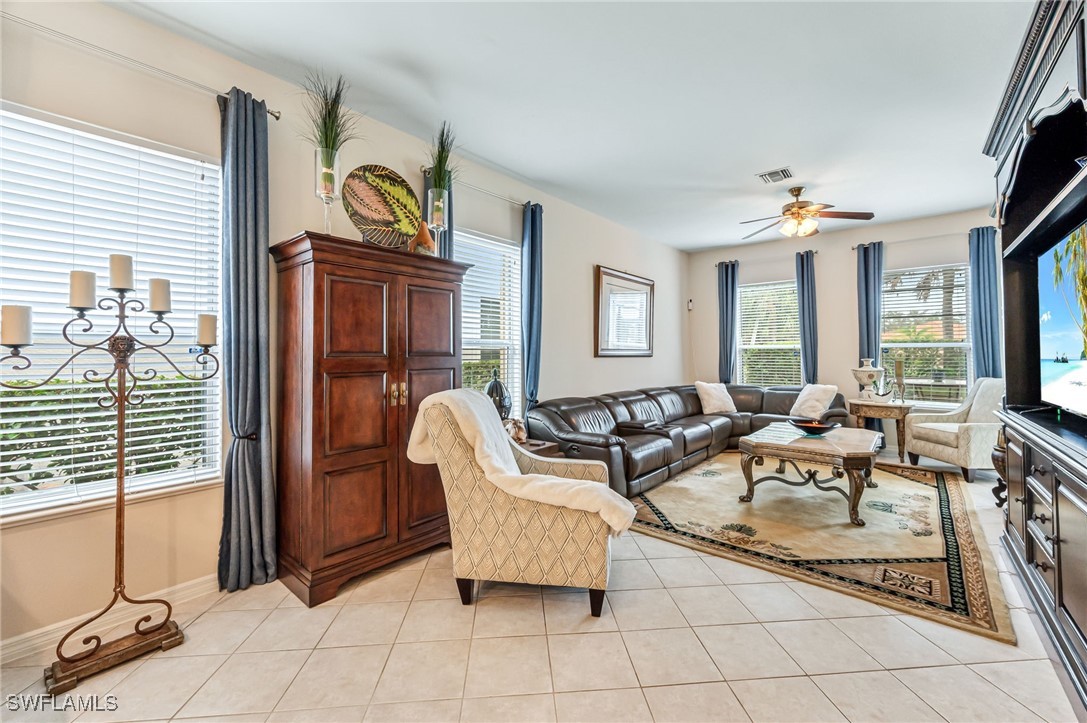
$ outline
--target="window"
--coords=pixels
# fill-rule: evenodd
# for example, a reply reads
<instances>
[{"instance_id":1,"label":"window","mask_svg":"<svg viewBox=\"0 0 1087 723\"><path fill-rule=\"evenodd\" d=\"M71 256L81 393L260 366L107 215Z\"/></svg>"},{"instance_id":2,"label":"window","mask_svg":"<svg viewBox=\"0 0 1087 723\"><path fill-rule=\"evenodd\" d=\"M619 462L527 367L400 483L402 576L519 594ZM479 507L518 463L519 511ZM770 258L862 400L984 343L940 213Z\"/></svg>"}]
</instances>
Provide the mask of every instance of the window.
<instances>
[{"instance_id":1,"label":"window","mask_svg":"<svg viewBox=\"0 0 1087 723\"><path fill-rule=\"evenodd\" d=\"M958 402L964 399L971 372L968 278L968 266L963 264L884 272L882 288L881 365L888 370L884 382L889 385L893 381L895 360L904 361L905 398L914 401Z\"/></svg>"},{"instance_id":2,"label":"window","mask_svg":"<svg viewBox=\"0 0 1087 723\"><path fill-rule=\"evenodd\" d=\"M520 416L522 404L521 295L521 249L519 244L477 233L458 230L455 235L454 254L457 261L472 265L465 276L462 292L462 382L465 387L483 390L492 377L492 371L498 369L500 379L510 392L513 404L512 417Z\"/></svg>"},{"instance_id":3,"label":"window","mask_svg":"<svg viewBox=\"0 0 1087 723\"><path fill-rule=\"evenodd\" d=\"M740 319L738 332L740 361L740 381L747 384L762 385L796 385L802 382L801 370L799 318L797 290L795 281L743 285L739 287Z\"/></svg>"},{"instance_id":4,"label":"window","mask_svg":"<svg viewBox=\"0 0 1087 723\"><path fill-rule=\"evenodd\" d=\"M135 257L136 298L146 302L150 277L167 278L171 281L173 312L166 317L177 337L164 351L189 375L201 371L189 349L195 338L197 313L219 313L219 166L119 139L99 129L47 121L36 114L15 113L6 106L0 110L0 302L32 306L34 345L25 350L33 365L25 371L13 371L11 363L0 364L0 377L5 383L42 381L76 350L61 338L61 327L73 317L68 305L68 271L78 269L97 272L97 298L107 295L109 253L125 253ZM111 495L115 485L116 409L97 406L105 391L101 382L86 381L85 371L112 371L112 359L105 353L89 351L42 389L22 391L0 388L0 509L6 514ZM146 396L141 405L129 405L126 430L129 490L187 482L219 475L221 443L219 378L205 382L189 382L162 363L159 356L145 352L133 356L132 371L157 370L156 377L138 385ZM87 335L73 331L75 339L91 343L113 332L116 311L93 310L88 316L95 328ZM155 318L145 311L129 318L129 330L141 339L154 338L147 325Z\"/></svg>"}]
</instances>

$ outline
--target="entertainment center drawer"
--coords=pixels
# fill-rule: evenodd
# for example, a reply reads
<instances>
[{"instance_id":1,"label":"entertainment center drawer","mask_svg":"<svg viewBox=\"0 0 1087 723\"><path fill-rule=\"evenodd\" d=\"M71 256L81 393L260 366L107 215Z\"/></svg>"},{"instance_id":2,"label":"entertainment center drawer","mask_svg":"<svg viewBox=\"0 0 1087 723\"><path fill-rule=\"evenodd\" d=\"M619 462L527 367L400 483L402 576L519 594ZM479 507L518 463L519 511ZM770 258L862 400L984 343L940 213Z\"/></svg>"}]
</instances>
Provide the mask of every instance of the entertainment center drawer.
<instances>
[{"instance_id":1,"label":"entertainment center drawer","mask_svg":"<svg viewBox=\"0 0 1087 723\"><path fill-rule=\"evenodd\" d=\"M1025 452L1025 466L1027 474L1028 482L1033 481L1040 487L1045 489L1051 500L1054 488L1054 478L1055 464L1053 459L1033 446L1027 445Z\"/></svg>"},{"instance_id":2,"label":"entertainment center drawer","mask_svg":"<svg viewBox=\"0 0 1087 723\"><path fill-rule=\"evenodd\" d=\"M1031 479L1028 483L1027 505L1025 512L1028 527L1040 532L1040 535L1052 537L1054 533L1054 516L1051 497L1047 494L1036 489L1035 484Z\"/></svg>"},{"instance_id":3,"label":"entertainment center drawer","mask_svg":"<svg viewBox=\"0 0 1087 723\"><path fill-rule=\"evenodd\" d=\"M1047 588L1051 599L1055 599L1056 593L1056 565L1048 551L1049 545L1032 529L1028 544L1028 563L1033 573L1042 580Z\"/></svg>"}]
</instances>

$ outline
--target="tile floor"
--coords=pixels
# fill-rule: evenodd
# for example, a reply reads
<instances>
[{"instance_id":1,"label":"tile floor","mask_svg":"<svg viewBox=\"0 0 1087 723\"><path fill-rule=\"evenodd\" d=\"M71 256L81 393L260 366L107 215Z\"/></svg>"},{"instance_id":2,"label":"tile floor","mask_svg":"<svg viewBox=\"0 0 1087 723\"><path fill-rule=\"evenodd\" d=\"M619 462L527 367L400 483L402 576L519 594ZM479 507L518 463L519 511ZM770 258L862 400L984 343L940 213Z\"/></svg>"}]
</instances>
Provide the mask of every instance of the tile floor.
<instances>
[{"instance_id":1,"label":"tile floor","mask_svg":"<svg viewBox=\"0 0 1087 723\"><path fill-rule=\"evenodd\" d=\"M279 583L184 603L177 612L188 636L185 645L131 663L87 681L76 693L117 696L116 713L17 714L0 709L3 720L77 720L383 721L1073 721L1078 714L1069 701L997 545L1002 520L985 483L970 487L1009 598L1019 646L1008 646L840 594L644 536L630 535L614 543L612 583L601 619L589 617L587 592L484 583L474 607L461 606L452 576L450 550L438 549L360 578L323 606L307 610ZM41 672L48 653L0 669L3 694L42 692Z\"/></svg>"}]
</instances>

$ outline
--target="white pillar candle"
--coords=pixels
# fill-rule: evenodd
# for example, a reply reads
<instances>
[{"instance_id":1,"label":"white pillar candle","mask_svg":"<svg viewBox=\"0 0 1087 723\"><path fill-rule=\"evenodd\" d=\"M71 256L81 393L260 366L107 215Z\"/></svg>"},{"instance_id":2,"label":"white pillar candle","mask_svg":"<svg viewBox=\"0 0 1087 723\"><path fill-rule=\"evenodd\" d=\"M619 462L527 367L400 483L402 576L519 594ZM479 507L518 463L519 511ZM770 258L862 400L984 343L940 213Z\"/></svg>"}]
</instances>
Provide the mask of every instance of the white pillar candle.
<instances>
[{"instance_id":1,"label":"white pillar candle","mask_svg":"<svg viewBox=\"0 0 1087 723\"><path fill-rule=\"evenodd\" d=\"M18 305L3 305L0 309L0 344L7 347L22 346L28 346L32 344L32 314L31 307Z\"/></svg>"},{"instance_id":2,"label":"white pillar candle","mask_svg":"<svg viewBox=\"0 0 1087 723\"><path fill-rule=\"evenodd\" d=\"M112 254L109 256L110 266L110 289L130 291L134 289L133 276L133 260L131 256L120 254Z\"/></svg>"},{"instance_id":3,"label":"white pillar candle","mask_svg":"<svg viewBox=\"0 0 1087 723\"><path fill-rule=\"evenodd\" d=\"M198 346L215 346L217 333L217 316L210 314L199 314L198 319L197 342Z\"/></svg>"},{"instance_id":4,"label":"white pillar candle","mask_svg":"<svg viewBox=\"0 0 1087 723\"><path fill-rule=\"evenodd\" d=\"M166 313L172 311L170 282L168 279L156 278L152 278L149 282L149 310L153 313Z\"/></svg>"},{"instance_id":5,"label":"white pillar candle","mask_svg":"<svg viewBox=\"0 0 1087 723\"><path fill-rule=\"evenodd\" d=\"M70 274L70 283L69 308L76 309L90 309L95 307L96 274L92 272L73 270Z\"/></svg>"}]
</instances>

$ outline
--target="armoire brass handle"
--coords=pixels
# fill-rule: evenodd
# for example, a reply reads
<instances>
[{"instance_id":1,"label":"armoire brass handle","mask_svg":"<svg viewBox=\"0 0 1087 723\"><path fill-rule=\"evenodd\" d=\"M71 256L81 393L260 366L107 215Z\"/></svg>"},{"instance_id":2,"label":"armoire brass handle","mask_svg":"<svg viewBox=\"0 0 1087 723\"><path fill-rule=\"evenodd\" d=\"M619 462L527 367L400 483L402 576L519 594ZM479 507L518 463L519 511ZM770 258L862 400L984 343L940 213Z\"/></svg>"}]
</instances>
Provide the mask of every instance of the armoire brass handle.
<instances>
[{"instance_id":1,"label":"armoire brass handle","mask_svg":"<svg viewBox=\"0 0 1087 723\"><path fill-rule=\"evenodd\" d=\"M400 406L407 406L407 386L406 382L400 382Z\"/></svg>"},{"instance_id":2,"label":"armoire brass handle","mask_svg":"<svg viewBox=\"0 0 1087 723\"><path fill-rule=\"evenodd\" d=\"M390 406L396 406L398 398L398 388L396 383L393 383L390 388Z\"/></svg>"}]
</instances>

